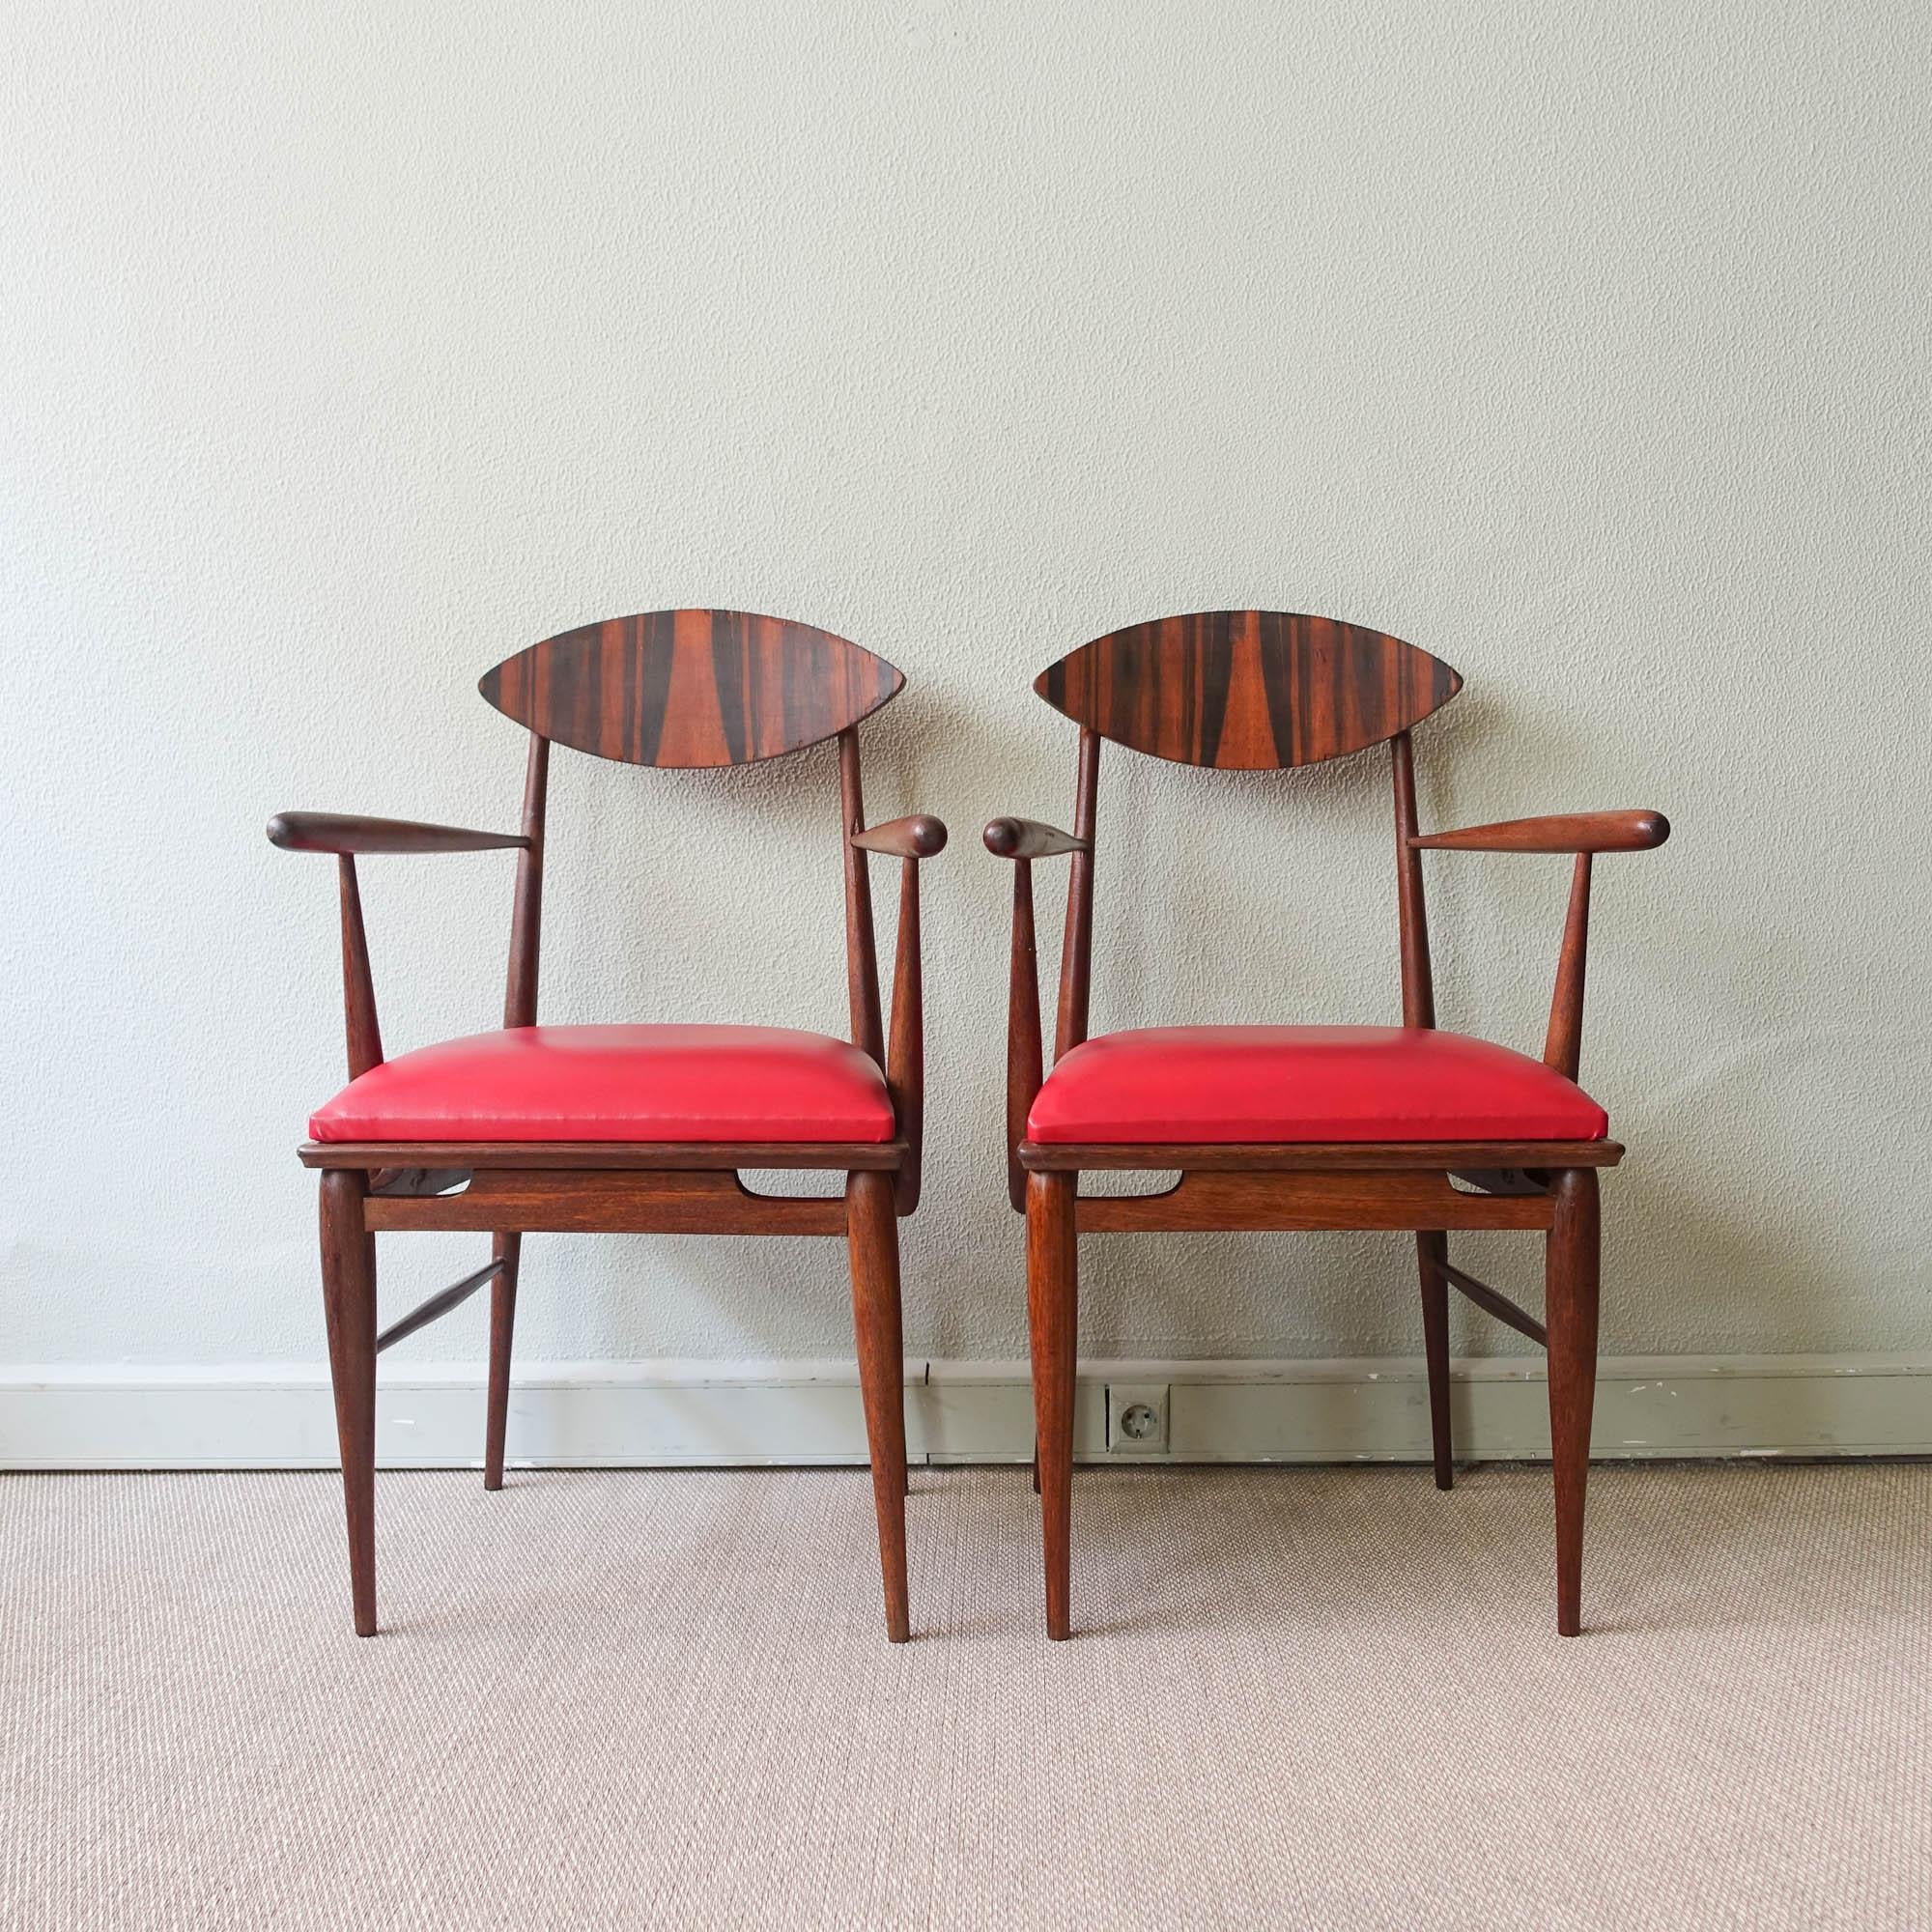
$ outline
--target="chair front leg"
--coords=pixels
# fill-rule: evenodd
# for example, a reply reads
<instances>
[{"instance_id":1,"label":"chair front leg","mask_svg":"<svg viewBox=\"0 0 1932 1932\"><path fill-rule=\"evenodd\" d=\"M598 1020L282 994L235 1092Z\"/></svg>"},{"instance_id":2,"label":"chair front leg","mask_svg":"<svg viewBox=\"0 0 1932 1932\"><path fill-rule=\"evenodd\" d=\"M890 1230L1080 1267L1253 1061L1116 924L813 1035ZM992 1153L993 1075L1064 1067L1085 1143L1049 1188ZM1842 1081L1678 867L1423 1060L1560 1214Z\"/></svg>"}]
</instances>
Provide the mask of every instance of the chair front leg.
<instances>
[{"instance_id":1,"label":"chair front leg","mask_svg":"<svg viewBox=\"0 0 1932 1932\"><path fill-rule=\"evenodd\" d=\"M1448 1281L1440 1270L1447 1258L1447 1236L1441 1231L1427 1231L1416 1235L1431 1416L1433 1455L1435 1486L1441 1492L1453 1487L1452 1440L1450 1404L1448 1321Z\"/></svg>"},{"instance_id":2,"label":"chair front leg","mask_svg":"<svg viewBox=\"0 0 1932 1932\"><path fill-rule=\"evenodd\" d=\"M513 1340L522 1235L505 1231L493 1236L493 1257L501 1264L501 1270L492 1285L486 1431L485 1490L493 1492L502 1490Z\"/></svg>"},{"instance_id":3,"label":"chair front leg","mask_svg":"<svg viewBox=\"0 0 1932 1932\"><path fill-rule=\"evenodd\" d=\"M896 1213L893 1175L879 1171L859 1171L848 1174L846 1196L856 1346L869 1449L889 1639L905 1642L910 1634L905 1524L906 1463L903 1381L903 1351Z\"/></svg>"},{"instance_id":4,"label":"chair front leg","mask_svg":"<svg viewBox=\"0 0 1932 1932\"><path fill-rule=\"evenodd\" d=\"M374 1516L376 1340L375 1242L363 1219L368 1179L360 1170L329 1169L322 1174L320 1214L324 1298L346 1509L355 1627L357 1635L370 1636L377 1632Z\"/></svg>"},{"instance_id":5,"label":"chair front leg","mask_svg":"<svg viewBox=\"0 0 1932 1932\"><path fill-rule=\"evenodd\" d=\"M1065 1639L1070 1634L1070 1511L1074 1407L1077 1357L1077 1251L1074 1209L1077 1174L1037 1171L1028 1176L1026 1199L1029 1314L1037 1430L1036 1479L1041 1506L1047 1631L1051 1639Z\"/></svg>"},{"instance_id":6,"label":"chair front leg","mask_svg":"<svg viewBox=\"0 0 1932 1932\"><path fill-rule=\"evenodd\" d=\"M1594 1169L1567 1169L1553 1179L1554 1216L1547 1239L1546 1280L1548 1384L1555 1501L1559 1634L1570 1637L1580 1633L1580 1586L1585 1497L1597 1367L1600 1249L1598 1177Z\"/></svg>"}]
</instances>

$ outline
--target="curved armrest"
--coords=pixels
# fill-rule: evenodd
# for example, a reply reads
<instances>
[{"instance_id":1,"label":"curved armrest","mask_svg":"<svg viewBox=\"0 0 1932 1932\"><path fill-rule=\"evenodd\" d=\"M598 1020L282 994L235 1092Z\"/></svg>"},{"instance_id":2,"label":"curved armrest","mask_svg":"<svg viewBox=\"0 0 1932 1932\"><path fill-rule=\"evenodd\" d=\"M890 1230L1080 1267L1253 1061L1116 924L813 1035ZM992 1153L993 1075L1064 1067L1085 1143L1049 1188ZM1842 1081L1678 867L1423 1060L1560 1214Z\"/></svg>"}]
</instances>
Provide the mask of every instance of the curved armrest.
<instances>
[{"instance_id":1,"label":"curved armrest","mask_svg":"<svg viewBox=\"0 0 1932 1932\"><path fill-rule=\"evenodd\" d=\"M1408 837L1406 843L1410 848L1430 849L1574 854L1573 879L1544 1049L1544 1063L1573 1081L1577 1079L1586 971L1592 860L1594 854L1653 849L1664 843L1671 832L1664 814L1644 809L1528 818L1442 833Z\"/></svg>"},{"instance_id":2,"label":"curved armrest","mask_svg":"<svg viewBox=\"0 0 1932 1932\"><path fill-rule=\"evenodd\" d=\"M500 834L362 815L292 810L270 817L266 831L270 841L282 849L327 853L336 855L467 852L503 848L528 849L530 838L521 835Z\"/></svg>"},{"instance_id":3,"label":"curved armrest","mask_svg":"<svg viewBox=\"0 0 1932 1932\"><path fill-rule=\"evenodd\" d=\"M1452 831L1411 836L1406 842L1411 848L1475 851L1585 854L1654 849L1667 840L1671 828L1664 814L1645 809L1526 818Z\"/></svg>"},{"instance_id":4,"label":"curved armrest","mask_svg":"<svg viewBox=\"0 0 1932 1932\"><path fill-rule=\"evenodd\" d=\"M940 819L927 813L901 817L853 834L850 842L858 848L912 861L932 857L943 851L948 841L948 829Z\"/></svg>"},{"instance_id":5,"label":"curved armrest","mask_svg":"<svg viewBox=\"0 0 1932 1932\"><path fill-rule=\"evenodd\" d=\"M466 852L500 848L531 849L532 838L359 815L294 811L276 814L268 822L268 838L282 849L331 854L338 861L345 1020L350 1078L355 1079L384 1059L355 867L356 854Z\"/></svg>"},{"instance_id":6,"label":"curved armrest","mask_svg":"<svg viewBox=\"0 0 1932 1932\"><path fill-rule=\"evenodd\" d=\"M1006 1099L1009 1198L1014 1211L1025 1212L1026 1176L1017 1157L1032 1104L1042 1084L1044 1066L1031 864L1036 860L1068 855L1087 855L1091 866L1093 839L1037 821L1008 815L988 822L981 837L988 851L1014 864L1013 901L1009 960ZM1079 881L1079 862L1076 856L1074 877L1069 883L1069 948L1075 948L1073 914ZM1083 810L1091 797L1089 769L1083 764ZM1063 1007L1063 1040L1068 1037ZM1089 736L1083 733L1083 753Z\"/></svg>"},{"instance_id":7,"label":"curved armrest","mask_svg":"<svg viewBox=\"0 0 1932 1932\"><path fill-rule=\"evenodd\" d=\"M996 856L1011 860L1028 861L1092 850L1092 841L1040 822L1015 817L1000 817L987 824L982 835L985 847Z\"/></svg>"},{"instance_id":8,"label":"curved armrest","mask_svg":"<svg viewBox=\"0 0 1932 1932\"><path fill-rule=\"evenodd\" d=\"M908 1152L895 1179L895 1204L899 1215L911 1214L918 1203L921 1187L923 1100L923 1026L919 863L943 851L949 836L943 821L929 814L912 814L848 835L851 848L900 858L902 863L890 1029L884 1071L899 1129Z\"/></svg>"}]
</instances>

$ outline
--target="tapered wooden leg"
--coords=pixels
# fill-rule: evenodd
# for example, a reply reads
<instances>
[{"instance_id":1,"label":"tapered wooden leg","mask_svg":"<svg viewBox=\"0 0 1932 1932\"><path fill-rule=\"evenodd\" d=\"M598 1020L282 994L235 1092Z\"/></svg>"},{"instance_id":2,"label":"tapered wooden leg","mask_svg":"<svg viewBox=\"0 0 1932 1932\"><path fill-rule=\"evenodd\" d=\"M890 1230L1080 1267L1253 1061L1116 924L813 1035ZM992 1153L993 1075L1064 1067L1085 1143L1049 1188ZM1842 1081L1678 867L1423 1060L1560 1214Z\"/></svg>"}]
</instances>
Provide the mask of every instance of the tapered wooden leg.
<instances>
[{"instance_id":1,"label":"tapered wooden leg","mask_svg":"<svg viewBox=\"0 0 1932 1932\"><path fill-rule=\"evenodd\" d=\"M1547 1238L1546 1280L1548 1378L1556 1520L1558 1629L1566 1636L1580 1633L1580 1589L1585 1496L1597 1366L1599 1300L1599 1180L1594 1168L1563 1171L1553 1181L1554 1218Z\"/></svg>"},{"instance_id":2,"label":"tapered wooden leg","mask_svg":"<svg viewBox=\"0 0 1932 1932\"><path fill-rule=\"evenodd\" d=\"M502 1490L511 1365L522 1234L498 1233L493 1238L493 1257L502 1263L502 1270L492 1285L484 1488L491 1492Z\"/></svg>"},{"instance_id":3,"label":"tapered wooden leg","mask_svg":"<svg viewBox=\"0 0 1932 1932\"><path fill-rule=\"evenodd\" d=\"M363 1226L367 1177L360 1170L329 1169L321 1178L321 1243L325 1307L345 1495L355 1628L359 1636L377 1633L374 1518L376 1314L374 1236Z\"/></svg>"},{"instance_id":4,"label":"tapered wooden leg","mask_svg":"<svg viewBox=\"0 0 1932 1932\"><path fill-rule=\"evenodd\" d=\"M1047 1631L1051 1639L1065 1639L1070 1634L1070 1516L1073 1421L1077 1357L1077 1254L1074 1214L1077 1175L1070 1173L1033 1173L1027 1183L1027 1254L1032 1369L1037 1422L1036 1473L1041 1507Z\"/></svg>"},{"instance_id":5,"label":"tapered wooden leg","mask_svg":"<svg viewBox=\"0 0 1932 1932\"><path fill-rule=\"evenodd\" d=\"M1448 1284L1440 1269L1447 1254L1447 1237L1443 1232L1428 1231L1416 1235L1430 1404L1435 1479L1438 1491L1449 1491L1453 1485L1449 1372L1448 1311Z\"/></svg>"},{"instance_id":6,"label":"tapered wooden leg","mask_svg":"<svg viewBox=\"0 0 1932 1932\"><path fill-rule=\"evenodd\" d=\"M856 1344L870 1456L884 1588L887 1631L891 1641L904 1642L910 1636L905 1526L906 1459L904 1423L903 1354L896 1219L893 1177L883 1171L850 1173L846 1195Z\"/></svg>"}]
</instances>

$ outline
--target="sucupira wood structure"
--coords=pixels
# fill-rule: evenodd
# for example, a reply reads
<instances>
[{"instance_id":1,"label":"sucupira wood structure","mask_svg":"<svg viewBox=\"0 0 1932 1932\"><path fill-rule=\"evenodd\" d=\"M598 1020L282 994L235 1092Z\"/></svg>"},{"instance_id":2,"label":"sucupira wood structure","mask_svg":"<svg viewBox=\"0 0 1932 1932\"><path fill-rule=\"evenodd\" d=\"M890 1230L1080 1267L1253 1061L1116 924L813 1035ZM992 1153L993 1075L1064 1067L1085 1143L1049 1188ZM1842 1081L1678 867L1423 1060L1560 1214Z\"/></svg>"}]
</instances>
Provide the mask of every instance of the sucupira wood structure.
<instances>
[{"instance_id":1,"label":"sucupira wood structure","mask_svg":"<svg viewBox=\"0 0 1932 1932\"><path fill-rule=\"evenodd\" d=\"M374 1496L376 1356L487 1284L493 1289L484 1487L502 1487L518 1270L524 1235L547 1232L838 1236L846 1238L890 1637L908 1636L901 1324L896 1220L918 1205L923 1084L919 863L944 848L946 827L925 814L865 825L858 726L902 689L901 673L872 653L810 626L726 611L676 610L591 624L537 643L484 675L483 696L529 731L522 827L513 835L298 810L270 821L274 844L337 856L350 1085L314 1114L300 1159L320 1172L323 1284L346 1496L355 1629L376 1632ZM830 738L838 741L850 1042L783 1028L686 1025L539 1026L537 998L547 781L552 743L643 766L724 768L784 755ZM503 1029L384 1058L357 887L356 859L371 854L469 852L498 848L517 853ZM407 1229L469 1230L492 1235L491 1262L386 1327L377 1327L375 1236ZM884 1034L868 873L873 852L903 861L890 1042ZM844 1199L753 1193L740 1171L844 1170Z\"/></svg>"},{"instance_id":2,"label":"sucupira wood structure","mask_svg":"<svg viewBox=\"0 0 1932 1932\"><path fill-rule=\"evenodd\" d=\"M1070 1634L1070 1528L1078 1237L1118 1231L1404 1230L1417 1240L1436 1486L1452 1486L1447 1297L1452 1288L1547 1349L1556 1512L1558 1630L1578 1633L1584 1498L1597 1357L1600 1171L1622 1158L1603 1109L1577 1086L1593 856L1661 846L1670 828L1656 810L1592 811L1424 834L1417 821L1410 731L1462 687L1451 667L1396 638L1322 617L1236 610L1141 623L1084 645L1041 673L1035 690L1080 727L1073 830L1005 816L985 827L987 848L1014 864L1007 1086L1009 1192L1025 1222L1048 1634ZM1388 744L1392 774L1403 1025L1399 1028L1241 1026L1150 1029L1089 1037L1098 779L1103 741L1203 767L1253 770L1306 765ZM1542 1059L1436 1027L1421 854L1429 850L1574 854L1571 891ZM1546 1313L1541 1321L1449 1261L1448 1235L1470 1229L1540 1231L1546 1242ZM1044 1075L1031 872L1037 860L1071 859L1052 1069ZM1097 1168L1180 1176L1166 1192L1123 1198L1082 1198L1078 1176Z\"/></svg>"}]
</instances>

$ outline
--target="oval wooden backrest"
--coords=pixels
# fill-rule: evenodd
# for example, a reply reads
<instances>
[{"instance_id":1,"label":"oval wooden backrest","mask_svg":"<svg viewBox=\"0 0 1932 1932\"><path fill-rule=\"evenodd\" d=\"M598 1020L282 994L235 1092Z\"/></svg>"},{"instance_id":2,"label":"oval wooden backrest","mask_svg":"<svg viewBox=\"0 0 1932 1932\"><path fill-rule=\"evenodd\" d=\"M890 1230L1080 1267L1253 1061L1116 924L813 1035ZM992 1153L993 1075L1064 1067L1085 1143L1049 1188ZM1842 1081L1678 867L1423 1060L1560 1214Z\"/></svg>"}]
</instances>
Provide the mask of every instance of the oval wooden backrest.
<instances>
[{"instance_id":1,"label":"oval wooden backrest","mask_svg":"<svg viewBox=\"0 0 1932 1932\"><path fill-rule=\"evenodd\" d=\"M1049 704L1108 739L1169 760L1228 769L1264 769L1304 765L1352 753L1390 739L1436 710L1461 689L1462 678L1449 665L1393 637L1323 617L1258 611L1191 613L1138 624L1088 642L1042 672L1033 687Z\"/></svg>"},{"instance_id":2,"label":"oval wooden backrest","mask_svg":"<svg viewBox=\"0 0 1932 1932\"><path fill-rule=\"evenodd\" d=\"M732 611L676 610L622 617L582 627L536 643L485 673L478 686L487 701L541 736L599 756L657 767L722 767L780 756L835 736L896 696L905 682L897 668L858 645L810 625Z\"/></svg>"}]
</instances>

